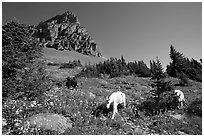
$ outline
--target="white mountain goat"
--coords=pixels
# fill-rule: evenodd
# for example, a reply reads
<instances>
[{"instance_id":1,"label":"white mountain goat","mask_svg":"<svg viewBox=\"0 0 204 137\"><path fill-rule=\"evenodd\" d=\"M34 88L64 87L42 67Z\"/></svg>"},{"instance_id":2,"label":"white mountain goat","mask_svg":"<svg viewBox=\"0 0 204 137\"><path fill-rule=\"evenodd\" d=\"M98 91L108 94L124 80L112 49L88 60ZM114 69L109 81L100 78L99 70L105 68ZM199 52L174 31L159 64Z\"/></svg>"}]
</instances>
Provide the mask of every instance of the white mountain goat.
<instances>
[{"instance_id":1,"label":"white mountain goat","mask_svg":"<svg viewBox=\"0 0 204 137\"><path fill-rule=\"evenodd\" d=\"M119 91L112 93L108 99L107 109L108 108L109 109L111 104L113 104L113 112L112 119L114 119L115 114L119 112L118 111L117 106L120 104L124 103L124 108L126 108L126 99L125 94L120 91Z\"/></svg>"},{"instance_id":2,"label":"white mountain goat","mask_svg":"<svg viewBox=\"0 0 204 137\"><path fill-rule=\"evenodd\" d=\"M185 100L185 98L183 92L180 90L175 90L176 95L179 97L179 101L178 99L179 103L179 108L183 108Z\"/></svg>"}]
</instances>

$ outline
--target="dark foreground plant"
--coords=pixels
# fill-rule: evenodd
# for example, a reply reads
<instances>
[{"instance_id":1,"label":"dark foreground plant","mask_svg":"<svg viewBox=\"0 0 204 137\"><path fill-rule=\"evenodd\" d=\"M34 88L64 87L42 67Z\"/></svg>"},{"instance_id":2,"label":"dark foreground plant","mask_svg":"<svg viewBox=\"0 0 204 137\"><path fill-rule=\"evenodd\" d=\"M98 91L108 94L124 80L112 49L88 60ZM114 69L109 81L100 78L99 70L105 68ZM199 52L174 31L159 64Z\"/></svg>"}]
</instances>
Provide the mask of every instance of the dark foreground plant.
<instances>
[{"instance_id":1,"label":"dark foreground plant","mask_svg":"<svg viewBox=\"0 0 204 137\"><path fill-rule=\"evenodd\" d=\"M197 98L190 104L189 105L187 108L186 113L191 116L193 115L196 116L202 117L202 99Z\"/></svg>"}]
</instances>

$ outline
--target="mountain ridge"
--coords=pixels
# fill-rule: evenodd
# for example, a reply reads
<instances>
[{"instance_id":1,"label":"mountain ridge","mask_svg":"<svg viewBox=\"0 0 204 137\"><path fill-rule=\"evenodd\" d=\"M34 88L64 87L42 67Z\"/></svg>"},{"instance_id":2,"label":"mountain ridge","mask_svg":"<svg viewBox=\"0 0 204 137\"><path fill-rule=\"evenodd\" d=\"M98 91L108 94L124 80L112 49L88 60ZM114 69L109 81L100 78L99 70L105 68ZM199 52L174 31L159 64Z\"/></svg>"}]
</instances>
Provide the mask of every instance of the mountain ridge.
<instances>
[{"instance_id":1,"label":"mountain ridge","mask_svg":"<svg viewBox=\"0 0 204 137\"><path fill-rule=\"evenodd\" d=\"M99 57L102 57L102 53L100 52L99 47L97 44L89 34L85 27L82 27L80 23L79 22L78 18L74 13L70 11L67 11L60 15L57 15L45 21L39 23L36 27L37 30L34 35L45 47L53 48L57 50L64 50L75 51L84 55Z\"/></svg>"}]
</instances>

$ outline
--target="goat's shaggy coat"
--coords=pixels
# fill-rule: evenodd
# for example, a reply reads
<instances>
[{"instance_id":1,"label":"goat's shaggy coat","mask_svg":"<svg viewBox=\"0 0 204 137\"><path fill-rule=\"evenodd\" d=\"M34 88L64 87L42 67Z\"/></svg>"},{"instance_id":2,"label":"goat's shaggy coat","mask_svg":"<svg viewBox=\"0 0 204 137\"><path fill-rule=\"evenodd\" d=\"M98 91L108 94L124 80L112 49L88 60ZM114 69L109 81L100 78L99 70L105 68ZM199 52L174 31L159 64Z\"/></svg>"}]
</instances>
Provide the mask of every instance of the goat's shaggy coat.
<instances>
[{"instance_id":1,"label":"goat's shaggy coat","mask_svg":"<svg viewBox=\"0 0 204 137\"><path fill-rule=\"evenodd\" d=\"M124 108L126 108L126 99L125 94L120 91L112 93L110 97L109 96L108 101L107 108L109 109L111 104L113 104L113 112L112 119L114 119L115 114L119 112L118 111L117 106L120 104L124 103Z\"/></svg>"},{"instance_id":2,"label":"goat's shaggy coat","mask_svg":"<svg viewBox=\"0 0 204 137\"><path fill-rule=\"evenodd\" d=\"M185 100L185 98L183 92L180 90L175 90L176 95L180 98L178 99L179 103L179 108L183 108Z\"/></svg>"}]
</instances>

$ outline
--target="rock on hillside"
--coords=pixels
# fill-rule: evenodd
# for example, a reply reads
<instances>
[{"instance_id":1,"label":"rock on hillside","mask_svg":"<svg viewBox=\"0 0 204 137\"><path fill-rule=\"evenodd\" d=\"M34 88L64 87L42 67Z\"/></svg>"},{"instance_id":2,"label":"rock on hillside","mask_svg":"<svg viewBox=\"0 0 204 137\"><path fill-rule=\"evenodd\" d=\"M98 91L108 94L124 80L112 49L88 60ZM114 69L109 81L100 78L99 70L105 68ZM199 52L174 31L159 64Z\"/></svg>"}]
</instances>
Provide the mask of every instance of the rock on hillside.
<instances>
[{"instance_id":1,"label":"rock on hillside","mask_svg":"<svg viewBox=\"0 0 204 137\"><path fill-rule=\"evenodd\" d=\"M56 131L60 133L63 133L67 128L71 128L72 126L71 120L70 119L65 117L61 115L50 113L39 113L41 114L37 114L32 116L28 118L23 126L23 127L25 130L26 131L30 129L28 128L34 128L32 127L40 128L46 130L52 130Z\"/></svg>"},{"instance_id":2,"label":"rock on hillside","mask_svg":"<svg viewBox=\"0 0 204 137\"><path fill-rule=\"evenodd\" d=\"M72 50L81 53L85 55L90 55L98 57L101 57L102 55L99 50L99 48L90 35L88 35L86 28L82 27L79 22L77 16L75 16L72 12L68 11L60 15L58 15L46 21L40 23L37 27L37 32L35 33L35 37L36 37L42 42L44 46L54 48L58 50Z\"/></svg>"}]
</instances>

